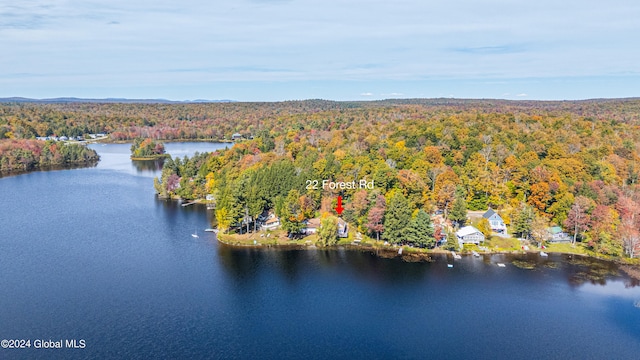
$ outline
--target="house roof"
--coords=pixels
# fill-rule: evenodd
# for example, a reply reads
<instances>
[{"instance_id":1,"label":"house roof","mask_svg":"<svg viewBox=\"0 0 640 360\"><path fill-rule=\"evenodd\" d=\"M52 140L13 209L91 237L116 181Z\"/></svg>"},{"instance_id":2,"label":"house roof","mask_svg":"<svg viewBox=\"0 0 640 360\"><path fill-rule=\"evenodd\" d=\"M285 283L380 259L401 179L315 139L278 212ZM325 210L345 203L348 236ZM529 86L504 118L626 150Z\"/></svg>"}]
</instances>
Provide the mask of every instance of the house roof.
<instances>
[{"instance_id":1,"label":"house roof","mask_svg":"<svg viewBox=\"0 0 640 360\"><path fill-rule=\"evenodd\" d=\"M489 219L491 217L495 214L497 214L493 209L489 208L483 215L483 218Z\"/></svg>"},{"instance_id":2,"label":"house roof","mask_svg":"<svg viewBox=\"0 0 640 360\"><path fill-rule=\"evenodd\" d=\"M465 226L457 231L456 234L459 237L461 237L469 235L480 232L478 229L472 226Z\"/></svg>"},{"instance_id":3,"label":"house roof","mask_svg":"<svg viewBox=\"0 0 640 360\"><path fill-rule=\"evenodd\" d=\"M554 227L549 227L548 230L550 233L555 235L556 234L563 232L562 228L559 226L552 226Z\"/></svg>"},{"instance_id":4,"label":"house roof","mask_svg":"<svg viewBox=\"0 0 640 360\"><path fill-rule=\"evenodd\" d=\"M307 223L306 227L309 228L319 228L320 226L320 218L312 218L307 221Z\"/></svg>"},{"instance_id":5,"label":"house roof","mask_svg":"<svg viewBox=\"0 0 640 360\"><path fill-rule=\"evenodd\" d=\"M277 217L271 217L273 218L269 218L265 223L266 224L270 224L274 223L279 222L279 218Z\"/></svg>"}]
</instances>

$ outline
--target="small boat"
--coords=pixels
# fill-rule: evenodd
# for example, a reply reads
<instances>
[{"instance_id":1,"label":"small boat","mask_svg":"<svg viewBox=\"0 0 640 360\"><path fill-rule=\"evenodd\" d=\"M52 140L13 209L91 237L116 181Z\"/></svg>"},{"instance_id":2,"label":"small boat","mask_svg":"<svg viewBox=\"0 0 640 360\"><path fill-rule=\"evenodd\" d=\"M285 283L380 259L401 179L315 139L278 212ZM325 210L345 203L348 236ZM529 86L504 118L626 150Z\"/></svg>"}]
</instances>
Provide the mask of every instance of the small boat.
<instances>
[{"instance_id":1,"label":"small boat","mask_svg":"<svg viewBox=\"0 0 640 360\"><path fill-rule=\"evenodd\" d=\"M505 267L505 264L503 263L497 263L497 266L500 267Z\"/></svg>"},{"instance_id":2,"label":"small boat","mask_svg":"<svg viewBox=\"0 0 640 360\"><path fill-rule=\"evenodd\" d=\"M402 255L403 250L402 246L400 249L399 247L398 254L401 255Z\"/></svg>"},{"instance_id":3,"label":"small boat","mask_svg":"<svg viewBox=\"0 0 640 360\"><path fill-rule=\"evenodd\" d=\"M190 235L194 238L199 238L199 235L197 234L197 230L192 234Z\"/></svg>"},{"instance_id":4,"label":"small boat","mask_svg":"<svg viewBox=\"0 0 640 360\"><path fill-rule=\"evenodd\" d=\"M449 268L453 268L455 266L452 264L447 264L448 269Z\"/></svg>"},{"instance_id":5,"label":"small boat","mask_svg":"<svg viewBox=\"0 0 640 360\"><path fill-rule=\"evenodd\" d=\"M480 257L480 254L474 250L475 251L472 251L473 256L476 257Z\"/></svg>"},{"instance_id":6,"label":"small boat","mask_svg":"<svg viewBox=\"0 0 640 360\"><path fill-rule=\"evenodd\" d=\"M204 230L206 231L204 232L209 232L218 233L218 229L209 228Z\"/></svg>"},{"instance_id":7,"label":"small boat","mask_svg":"<svg viewBox=\"0 0 640 360\"><path fill-rule=\"evenodd\" d=\"M544 257L548 257L548 254L546 252L542 251L540 251L540 256Z\"/></svg>"}]
</instances>

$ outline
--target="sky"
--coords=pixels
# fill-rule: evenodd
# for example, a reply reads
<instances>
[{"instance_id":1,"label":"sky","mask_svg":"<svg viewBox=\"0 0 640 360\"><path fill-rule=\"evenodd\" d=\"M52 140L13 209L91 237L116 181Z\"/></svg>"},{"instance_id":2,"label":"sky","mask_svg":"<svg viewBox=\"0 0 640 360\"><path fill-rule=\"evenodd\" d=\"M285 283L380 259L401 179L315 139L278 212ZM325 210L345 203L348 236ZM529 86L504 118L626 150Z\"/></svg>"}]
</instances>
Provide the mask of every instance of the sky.
<instances>
[{"instance_id":1,"label":"sky","mask_svg":"<svg viewBox=\"0 0 640 360\"><path fill-rule=\"evenodd\" d=\"M366 100L393 98L432 98L436 97L559 100L640 96L640 1L634 0L483 0L232 0L172 0L0 0L0 97L160 98L173 100L226 99L241 101L272 101L305 99Z\"/></svg>"}]
</instances>

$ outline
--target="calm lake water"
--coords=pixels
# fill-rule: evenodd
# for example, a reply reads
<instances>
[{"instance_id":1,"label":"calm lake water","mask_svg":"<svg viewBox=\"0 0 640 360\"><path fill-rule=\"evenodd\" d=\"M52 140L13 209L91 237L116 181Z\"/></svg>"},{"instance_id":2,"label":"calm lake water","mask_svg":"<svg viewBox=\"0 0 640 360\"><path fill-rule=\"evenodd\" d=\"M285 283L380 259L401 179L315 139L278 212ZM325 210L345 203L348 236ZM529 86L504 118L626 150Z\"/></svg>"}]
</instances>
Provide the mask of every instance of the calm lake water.
<instances>
[{"instance_id":1,"label":"calm lake water","mask_svg":"<svg viewBox=\"0 0 640 360\"><path fill-rule=\"evenodd\" d=\"M345 251L307 251L237 250L217 243L212 234L201 231L210 226L211 213L199 206L181 207L178 203L156 200L151 178L159 173L153 164L131 164L128 145L93 145L103 159L93 168L33 173L0 178L0 339L85 339L85 349L0 349L0 358L121 358L125 359L238 358L314 358L577 359L632 359L640 357L640 307L640 289L610 265L552 255L547 261L531 255L529 261L538 265L533 271L513 266L512 259L501 255L456 260L454 268L447 268L447 258L430 263L407 263L394 259L380 259L368 253ZM181 156L226 146L222 144L168 143L167 152ZM506 262L506 268L496 267L496 262ZM197 228L200 238L190 237Z\"/></svg>"}]
</instances>

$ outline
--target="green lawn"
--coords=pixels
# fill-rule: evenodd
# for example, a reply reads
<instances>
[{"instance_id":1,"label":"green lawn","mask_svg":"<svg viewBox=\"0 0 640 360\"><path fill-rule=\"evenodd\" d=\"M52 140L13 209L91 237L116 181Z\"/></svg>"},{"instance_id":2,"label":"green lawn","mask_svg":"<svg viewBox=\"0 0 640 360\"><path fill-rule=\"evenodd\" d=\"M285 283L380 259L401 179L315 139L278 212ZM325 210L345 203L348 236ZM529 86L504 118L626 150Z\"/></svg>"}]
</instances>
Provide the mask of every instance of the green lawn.
<instances>
[{"instance_id":1,"label":"green lawn","mask_svg":"<svg viewBox=\"0 0 640 360\"><path fill-rule=\"evenodd\" d=\"M586 250L583 245L579 243L573 246L569 243L563 243L559 244L550 244L546 245L547 252L556 252L563 253L576 254L591 255L592 252Z\"/></svg>"},{"instance_id":2,"label":"green lawn","mask_svg":"<svg viewBox=\"0 0 640 360\"><path fill-rule=\"evenodd\" d=\"M505 238L496 236L492 236L489 240L485 242L485 246L491 250L506 251L521 250L522 246L519 240L512 238Z\"/></svg>"}]
</instances>

